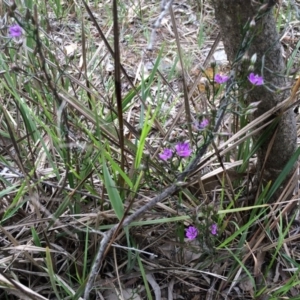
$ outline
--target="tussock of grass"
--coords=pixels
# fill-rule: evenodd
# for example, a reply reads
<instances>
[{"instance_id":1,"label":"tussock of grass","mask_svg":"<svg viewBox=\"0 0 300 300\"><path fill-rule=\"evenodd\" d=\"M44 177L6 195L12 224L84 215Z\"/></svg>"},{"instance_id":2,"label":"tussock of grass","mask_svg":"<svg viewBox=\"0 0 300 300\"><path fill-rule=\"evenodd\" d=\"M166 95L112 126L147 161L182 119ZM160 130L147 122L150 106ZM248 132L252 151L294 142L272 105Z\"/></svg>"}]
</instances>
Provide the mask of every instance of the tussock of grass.
<instances>
[{"instance_id":1,"label":"tussock of grass","mask_svg":"<svg viewBox=\"0 0 300 300\"><path fill-rule=\"evenodd\" d=\"M215 53L223 48L209 3L187 1L174 4L172 12L164 17L156 32L151 51L147 51L152 35L152 25L159 17L159 7L147 2L120 2L113 13L111 2L97 1L88 4L74 1L22 2L11 3L4 1L0 6L1 27L0 80L0 186L1 210L0 299L85 299L106 299L118 295L124 299L255 299L267 295L272 299L297 298L299 286L298 241L298 215L293 210L298 199L298 190L290 197L294 184L289 184L275 203L268 202L298 158L298 150L276 182L257 188L255 171L256 152L262 142L269 138L277 121L269 118L282 109L287 109L298 94L298 88L293 90L293 96L251 123L247 117L255 107L245 107L240 100L245 92L244 80L239 86L233 77L227 84L219 85L212 80L216 73L229 74L230 65L218 62L211 64ZM291 36L299 34L299 21L290 15L292 8L283 6L277 8L279 30L285 32L285 46L289 49L287 75L297 66L300 45ZM188 141L193 151L187 159L176 156L176 144ZM10 38L8 30L12 24L19 24L23 29L22 37ZM184 236L187 226L196 226L199 233L197 239L190 241ZM166 147L173 150L172 160L163 161L158 156ZM209 119L209 125L201 130L194 124ZM119 44L117 36L112 24L119 24ZM262 129L264 133L253 142L252 137ZM216 235L210 230L213 224L219 228Z\"/></svg>"}]
</instances>

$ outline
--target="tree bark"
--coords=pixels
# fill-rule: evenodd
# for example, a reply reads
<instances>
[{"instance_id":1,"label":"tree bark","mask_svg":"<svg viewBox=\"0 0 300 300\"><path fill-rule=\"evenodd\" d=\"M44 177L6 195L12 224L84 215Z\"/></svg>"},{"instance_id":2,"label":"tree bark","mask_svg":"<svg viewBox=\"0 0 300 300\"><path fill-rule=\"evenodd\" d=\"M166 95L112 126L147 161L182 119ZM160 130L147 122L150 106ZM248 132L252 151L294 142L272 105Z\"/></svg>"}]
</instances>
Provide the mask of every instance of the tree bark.
<instances>
[{"instance_id":1,"label":"tree bark","mask_svg":"<svg viewBox=\"0 0 300 300\"><path fill-rule=\"evenodd\" d=\"M246 48L250 59L256 52L257 58L254 68L254 74L263 75L265 85L261 86L255 86L249 93L248 98L250 102L261 101L253 116L255 118L269 110L289 96L289 91L279 92L279 90L288 86L288 82L284 76L285 64L282 56L280 40L277 31L272 7L265 3L265 10L258 19L257 16L258 10L262 8L263 3L260 6L254 5L254 1L248 0L212 0L215 11L215 16L219 26L226 53L230 62L234 62L243 50L246 34L244 26L252 20L253 25L248 32L253 38ZM295 114L291 108L281 116L277 130L277 133L270 153L267 158L263 175L263 179L274 182L295 151L297 139L296 124ZM266 156L269 141L263 144L258 154L258 163L257 170L260 170Z\"/></svg>"}]
</instances>

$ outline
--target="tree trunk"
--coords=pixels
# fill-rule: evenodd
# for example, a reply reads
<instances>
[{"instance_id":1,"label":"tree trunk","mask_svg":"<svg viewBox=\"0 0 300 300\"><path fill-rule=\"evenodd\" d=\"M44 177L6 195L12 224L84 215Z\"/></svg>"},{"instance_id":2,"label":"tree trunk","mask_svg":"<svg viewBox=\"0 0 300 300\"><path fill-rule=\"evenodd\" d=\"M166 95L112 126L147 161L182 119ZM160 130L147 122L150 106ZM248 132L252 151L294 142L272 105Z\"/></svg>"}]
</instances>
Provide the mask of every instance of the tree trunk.
<instances>
[{"instance_id":1,"label":"tree trunk","mask_svg":"<svg viewBox=\"0 0 300 300\"><path fill-rule=\"evenodd\" d=\"M288 87L288 82L284 76L285 64L282 56L281 47L275 21L272 7L265 3L265 9L259 18L257 14L260 7L253 4L255 1L247 0L212 0L215 11L215 16L220 29L221 35L228 58L231 63L237 59L237 55L244 51L242 47L246 48L250 59L256 52L257 58L254 68L254 73L262 75L265 83L263 86L255 86L249 93L248 98L252 102L261 101L253 116L255 118L269 110L289 96L289 91L277 93L279 89ZM277 133L271 150L266 161L263 175L263 179L274 182L295 151L297 138L295 115L291 108L289 111L285 112L281 118L277 129ZM266 156L269 141L263 144L258 154L258 163L257 170L260 170ZM249 46L241 44L251 37L253 37ZM245 25L251 21L253 22L245 33Z\"/></svg>"}]
</instances>

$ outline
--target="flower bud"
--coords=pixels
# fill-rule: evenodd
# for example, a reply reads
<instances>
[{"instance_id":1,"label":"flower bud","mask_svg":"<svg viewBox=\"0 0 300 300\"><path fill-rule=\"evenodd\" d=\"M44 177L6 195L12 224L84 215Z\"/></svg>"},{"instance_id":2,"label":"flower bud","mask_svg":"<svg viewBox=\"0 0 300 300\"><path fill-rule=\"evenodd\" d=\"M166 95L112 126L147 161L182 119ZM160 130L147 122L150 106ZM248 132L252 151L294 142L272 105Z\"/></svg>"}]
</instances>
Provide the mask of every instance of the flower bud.
<instances>
[{"instance_id":1,"label":"flower bud","mask_svg":"<svg viewBox=\"0 0 300 300\"><path fill-rule=\"evenodd\" d=\"M250 61L249 55L247 51L246 51L243 56L242 59L243 61L248 62Z\"/></svg>"},{"instance_id":2,"label":"flower bud","mask_svg":"<svg viewBox=\"0 0 300 300\"><path fill-rule=\"evenodd\" d=\"M9 3L10 8L12 11L16 10L17 6L14 0L11 0Z\"/></svg>"},{"instance_id":3,"label":"flower bud","mask_svg":"<svg viewBox=\"0 0 300 300\"><path fill-rule=\"evenodd\" d=\"M254 28L256 25L255 19L252 19L249 25L251 27L249 28Z\"/></svg>"},{"instance_id":4,"label":"flower bud","mask_svg":"<svg viewBox=\"0 0 300 300\"><path fill-rule=\"evenodd\" d=\"M249 73L250 72L253 72L254 70L254 66L252 65L251 64L248 68Z\"/></svg>"},{"instance_id":5,"label":"flower bud","mask_svg":"<svg viewBox=\"0 0 300 300\"><path fill-rule=\"evenodd\" d=\"M254 65L257 59L257 54L255 54L257 53L253 54L250 60L252 65Z\"/></svg>"},{"instance_id":6,"label":"flower bud","mask_svg":"<svg viewBox=\"0 0 300 300\"><path fill-rule=\"evenodd\" d=\"M214 58L210 63L210 66L213 68L217 67L216 66L216 62Z\"/></svg>"},{"instance_id":7,"label":"flower bud","mask_svg":"<svg viewBox=\"0 0 300 300\"><path fill-rule=\"evenodd\" d=\"M138 168L138 170L142 170L140 171L145 170L148 168L144 165L144 164L140 164Z\"/></svg>"}]
</instances>

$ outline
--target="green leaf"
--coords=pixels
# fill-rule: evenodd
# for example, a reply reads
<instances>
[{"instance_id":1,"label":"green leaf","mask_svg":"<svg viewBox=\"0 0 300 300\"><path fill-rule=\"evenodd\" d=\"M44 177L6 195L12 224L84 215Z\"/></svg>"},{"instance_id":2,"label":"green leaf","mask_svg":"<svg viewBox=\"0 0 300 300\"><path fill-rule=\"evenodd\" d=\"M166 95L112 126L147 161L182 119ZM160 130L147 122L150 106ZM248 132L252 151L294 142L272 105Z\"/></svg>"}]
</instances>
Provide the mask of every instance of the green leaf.
<instances>
[{"instance_id":1,"label":"green leaf","mask_svg":"<svg viewBox=\"0 0 300 300\"><path fill-rule=\"evenodd\" d=\"M35 245L39 247L43 247L41 245L40 239L34 227L31 227L31 231L33 240Z\"/></svg>"},{"instance_id":2,"label":"green leaf","mask_svg":"<svg viewBox=\"0 0 300 300\"><path fill-rule=\"evenodd\" d=\"M265 202L267 203L276 191L281 185L293 168L300 154L300 146L292 156L278 177L275 181L271 188L266 196L266 198Z\"/></svg>"},{"instance_id":3,"label":"green leaf","mask_svg":"<svg viewBox=\"0 0 300 300\"><path fill-rule=\"evenodd\" d=\"M57 299L61 299L58 291L56 285L56 281L54 272L53 267L53 263L51 257L50 250L47 246L46 248L46 264L47 268L46 270L48 274L50 279L51 285L55 294L57 298Z\"/></svg>"},{"instance_id":4,"label":"green leaf","mask_svg":"<svg viewBox=\"0 0 300 300\"><path fill-rule=\"evenodd\" d=\"M102 153L103 170L104 180L104 184L108 193L109 198L112 206L116 214L120 221L123 217L124 213L124 208L123 203L118 190L115 183L110 174L108 168L106 164L105 156Z\"/></svg>"},{"instance_id":5,"label":"green leaf","mask_svg":"<svg viewBox=\"0 0 300 300\"><path fill-rule=\"evenodd\" d=\"M136 169L139 168L141 162L145 144L147 136L150 131L155 118L156 113L155 112L150 120L150 109L149 107L146 116L145 122L143 125L142 133L141 134L139 143L136 155L135 162L135 167Z\"/></svg>"},{"instance_id":6,"label":"green leaf","mask_svg":"<svg viewBox=\"0 0 300 300\"><path fill-rule=\"evenodd\" d=\"M120 167L111 157L106 151L105 153L104 153L107 160L111 163L113 170L119 173L124 180L128 185L131 190L133 188L133 184L129 177L124 172Z\"/></svg>"},{"instance_id":7,"label":"green leaf","mask_svg":"<svg viewBox=\"0 0 300 300\"><path fill-rule=\"evenodd\" d=\"M143 280L147 295L147 299L151 300L153 299L151 293L149 285L147 279L145 270L139 255L137 255L138 262L140 271L141 271L142 276Z\"/></svg>"}]
</instances>

